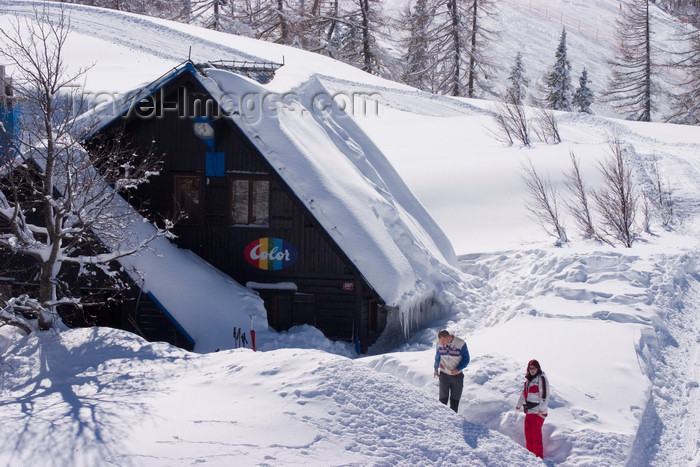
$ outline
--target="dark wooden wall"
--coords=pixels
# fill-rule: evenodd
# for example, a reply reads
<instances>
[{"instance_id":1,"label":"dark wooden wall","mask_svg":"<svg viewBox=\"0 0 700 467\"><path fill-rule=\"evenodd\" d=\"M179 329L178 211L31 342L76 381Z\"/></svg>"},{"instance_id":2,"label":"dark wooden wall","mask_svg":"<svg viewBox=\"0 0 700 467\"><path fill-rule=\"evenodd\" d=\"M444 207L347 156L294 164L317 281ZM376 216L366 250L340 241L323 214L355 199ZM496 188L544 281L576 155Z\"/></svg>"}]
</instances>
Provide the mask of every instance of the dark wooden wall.
<instances>
[{"instance_id":1,"label":"dark wooden wall","mask_svg":"<svg viewBox=\"0 0 700 467\"><path fill-rule=\"evenodd\" d=\"M386 315L381 313L374 323L369 323L371 302L381 305L381 301L350 261L308 211L293 192L230 118L219 118L216 108L212 113L216 134L215 151L225 154L225 176L207 176L205 162L208 146L193 133L193 115L181 115L182 99L187 100L187 109L193 109L196 100L206 100L209 95L189 73L184 73L156 92L154 100L146 102L143 115L133 115L126 122L125 131L139 148L152 148L156 153L164 155L163 170L130 199L137 206L147 205L151 211L167 216L172 215L174 208L174 176L181 175L201 177L203 215L198 219L190 219L177 225L174 232L177 236L175 242L179 247L191 250L242 284L250 282L269 283L293 282L297 288L296 300L299 311L297 318L322 330L328 337L347 340L355 339L359 334L362 351L377 338L386 323ZM229 214L229 177L243 173L270 179L269 222L267 226L235 226L231 224ZM290 267L280 270L263 270L255 268L244 259L243 251L251 241L266 237L281 238L293 244L298 252L297 261ZM266 291L260 295L265 299L269 314L275 294L283 302L290 291ZM158 115L151 109L155 101L156 107L166 109Z\"/></svg>"}]
</instances>

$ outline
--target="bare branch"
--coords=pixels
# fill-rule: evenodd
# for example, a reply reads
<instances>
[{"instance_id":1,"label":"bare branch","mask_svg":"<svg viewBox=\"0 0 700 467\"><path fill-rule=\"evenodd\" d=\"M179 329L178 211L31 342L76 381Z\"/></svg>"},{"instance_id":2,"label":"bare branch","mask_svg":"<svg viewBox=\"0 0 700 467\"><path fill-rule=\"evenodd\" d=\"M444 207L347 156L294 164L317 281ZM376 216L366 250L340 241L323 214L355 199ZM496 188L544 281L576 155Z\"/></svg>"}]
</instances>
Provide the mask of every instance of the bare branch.
<instances>
[{"instance_id":1,"label":"bare branch","mask_svg":"<svg viewBox=\"0 0 700 467\"><path fill-rule=\"evenodd\" d=\"M572 168L570 172L564 174L568 191L571 197L565 202L570 213L571 213L578 228L582 231L585 238L598 238L594 227L588 199L588 194L585 188L581 175L579 163L573 152L570 152L570 157L572 164Z\"/></svg>"},{"instance_id":2,"label":"bare branch","mask_svg":"<svg viewBox=\"0 0 700 467\"><path fill-rule=\"evenodd\" d=\"M559 132L558 125L554 112L545 108L539 107L536 112L535 120L536 124L535 128L535 132L541 141L550 144L556 144L562 142L561 137Z\"/></svg>"},{"instance_id":3,"label":"bare branch","mask_svg":"<svg viewBox=\"0 0 700 467\"><path fill-rule=\"evenodd\" d=\"M511 146L515 141L519 141L523 146L529 147L531 144L530 130L531 124L523 105L508 92L503 99L496 107L492 115L496 124L496 129L490 132L497 140L505 142Z\"/></svg>"},{"instance_id":4,"label":"bare branch","mask_svg":"<svg viewBox=\"0 0 700 467\"><path fill-rule=\"evenodd\" d=\"M528 164L523 166L524 173L522 179L526 186L527 191L530 196L531 203L527 205L527 209L531 214L533 219L540 224L547 234L556 238L558 244L569 242L564 228L560 220L557 200L558 196L549 178L542 177L536 170L531 160L528 160Z\"/></svg>"},{"instance_id":5,"label":"bare branch","mask_svg":"<svg viewBox=\"0 0 700 467\"><path fill-rule=\"evenodd\" d=\"M36 311L21 309L24 315L33 313L42 328L54 324L39 308L54 316L58 305L69 304L80 307L80 297L75 276L89 276L93 281L116 289L125 286L118 275L119 265L113 261L143 250L156 238L169 235L170 222L160 229L154 224L147 229L134 228L145 220L120 196L148 181L159 169L158 159L150 152L138 154L122 143L121 134L115 134L109 143L94 141L89 155L81 146L81 129L74 106L79 101L77 83L87 70L68 74L64 65L63 48L70 31L70 21L62 12L56 17L57 5L51 7L51 16L45 4L35 10L35 17L23 23L18 20L11 29L0 31L0 57L12 63L16 72L17 93L24 100L20 139L15 143L14 158L3 165L0 175L0 252L3 262L19 256L32 267L23 266L26 272L23 281L35 284L31 294L38 295Z\"/></svg>"},{"instance_id":6,"label":"bare branch","mask_svg":"<svg viewBox=\"0 0 700 467\"><path fill-rule=\"evenodd\" d=\"M626 247L631 247L637 236L634 226L637 211L638 195L632 176L631 169L625 160L621 141L616 137L610 142L611 156L605 161L600 163L599 169L603 177L603 187L594 193L597 208L602 218L600 229L602 236L621 242Z\"/></svg>"}]
</instances>

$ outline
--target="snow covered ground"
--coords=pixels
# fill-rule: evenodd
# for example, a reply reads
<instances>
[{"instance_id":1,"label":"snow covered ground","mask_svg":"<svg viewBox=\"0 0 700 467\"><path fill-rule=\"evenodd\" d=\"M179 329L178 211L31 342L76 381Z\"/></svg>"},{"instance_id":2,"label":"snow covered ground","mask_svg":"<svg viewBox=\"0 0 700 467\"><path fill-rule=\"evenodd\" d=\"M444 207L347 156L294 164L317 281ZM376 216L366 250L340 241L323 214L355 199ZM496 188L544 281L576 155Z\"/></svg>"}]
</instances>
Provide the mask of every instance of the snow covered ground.
<instances>
[{"instance_id":1,"label":"snow covered ground","mask_svg":"<svg viewBox=\"0 0 700 467\"><path fill-rule=\"evenodd\" d=\"M317 78L332 91L379 95L380 115L353 116L452 241L465 276L464 289L444 291L449 312L406 341L387 335L365 356L357 356L350 345L326 340L317 330L305 326L283 333L265 332L256 352L243 348L198 355L107 328L53 331L22 338L2 328L0 375L0 463L13 466L116 465L124 466L237 465L538 465L538 461L523 448L523 414L513 410L527 361L537 357L551 380L550 414L544 426L546 464L574 466L700 465L700 287L698 274L700 213L700 128L616 121L602 106L595 110L602 116L559 115L563 144L536 143L533 148L506 147L489 136L488 102L426 95L301 51L166 22L69 5L74 32L68 51L72 67L94 63L86 85L89 92L123 92L156 78L186 58L190 45L197 60L259 57L286 63L270 86L282 93ZM657 223L629 250L581 240L567 217L571 243L558 248L526 214L522 167L528 160L560 185L572 151L580 160L585 183L594 188L600 182L596 164L609 154L608 142L613 133L621 139L640 186L651 186L653 158L673 190L675 221L668 231ZM525 65L535 79L550 63L565 18L582 18L581 34L567 24L572 58L602 76L617 1L593 0L548 1L508 0L500 2L510 38L523 38ZM472 358L458 415L438 403L432 364L436 331L446 327L467 341ZM0 3L0 25L29 13L28 2L4 0ZM659 13L664 35L672 33L672 19ZM504 70L509 67L516 48L503 54Z\"/></svg>"}]
</instances>

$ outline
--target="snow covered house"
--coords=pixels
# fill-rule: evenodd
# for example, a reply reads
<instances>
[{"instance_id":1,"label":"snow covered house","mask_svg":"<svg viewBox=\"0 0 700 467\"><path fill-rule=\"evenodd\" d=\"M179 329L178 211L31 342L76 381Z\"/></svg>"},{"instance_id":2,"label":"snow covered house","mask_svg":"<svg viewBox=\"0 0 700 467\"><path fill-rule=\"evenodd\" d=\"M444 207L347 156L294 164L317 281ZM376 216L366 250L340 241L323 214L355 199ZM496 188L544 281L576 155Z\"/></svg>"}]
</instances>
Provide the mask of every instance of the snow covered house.
<instances>
[{"instance_id":1,"label":"snow covered house","mask_svg":"<svg viewBox=\"0 0 700 467\"><path fill-rule=\"evenodd\" d=\"M163 155L163 169L129 201L168 217L183 211L187 216L175 225L175 245L191 251L235 281L257 292L264 302L268 324L279 332L304 323L317 327L329 338L354 342L363 353L391 323L400 323L404 331L436 315L435 301L440 283L458 280L457 261L449 241L374 144L347 114L339 110L317 77L283 92L221 67L198 65L188 61L119 102L103 103L96 114L101 116L97 128L86 141L87 148L118 133L140 151L152 150ZM161 310L172 320L183 315L160 304ZM191 294L208 294L200 285ZM141 299L134 306L145 306ZM177 324L186 333L186 325Z\"/></svg>"}]
</instances>

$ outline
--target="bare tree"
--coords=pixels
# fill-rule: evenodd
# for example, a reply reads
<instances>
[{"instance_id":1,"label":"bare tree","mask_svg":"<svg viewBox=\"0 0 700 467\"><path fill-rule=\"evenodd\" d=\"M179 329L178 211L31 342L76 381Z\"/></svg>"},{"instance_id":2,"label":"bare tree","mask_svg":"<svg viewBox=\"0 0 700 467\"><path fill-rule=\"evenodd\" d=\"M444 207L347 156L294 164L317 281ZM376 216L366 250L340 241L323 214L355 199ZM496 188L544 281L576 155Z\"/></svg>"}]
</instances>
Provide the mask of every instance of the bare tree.
<instances>
[{"instance_id":1,"label":"bare tree","mask_svg":"<svg viewBox=\"0 0 700 467\"><path fill-rule=\"evenodd\" d=\"M536 109L535 122L536 123L534 130L541 141L550 144L556 144L562 141L559 131L558 122L554 113L547 109L540 107Z\"/></svg>"},{"instance_id":2,"label":"bare tree","mask_svg":"<svg viewBox=\"0 0 700 467\"><path fill-rule=\"evenodd\" d=\"M674 60L673 66L684 73L683 91L673 97L673 112L668 119L675 123L694 125L700 125L700 29L684 24L684 28L679 32L678 41L684 49ZM700 23L700 10L698 10L695 23Z\"/></svg>"},{"instance_id":3,"label":"bare tree","mask_svg":"<svg viewBox=\"0 0 700 467\"><path fill-rule=\"evenodd\" d=\"M402 57L401 64L402 68L401 81L422 90L430 92L437 92L435 85L435 77L436 63L434 55L430 53L430 39L429 34L431 22L433 17L428 4L428 0L417 0L411 9L411 4L406 5L397 22L397 28L407 32L405 38L401 40L401 45L405 52Z\"/></svg>"},{"instance_id":4,"label":"bare tree","mask_svg":"<svg viewBox=\"0 0 700 467\"><path fill-rule=\"evenodd\" d=\"M543 177L536 170L531 160L528 160L528 164L523 166L523 172L522 179L525 184L530 201L527 206L528 211L530 212L533 220L540 224L547 234L557 239L557 243L560 244L568 242L566 232L561 220L558 208L558 195L556 190L549 177Z\"/></svg>"},{"instance_id":5,"label":"bare tree","mask_svg":"<svg viewBox=\"0 0 700 467\"><path fill-rule=\"evenodd\" d=\"M342 20L340 10L339 0L313 0L307 3L306 8L300 8L300 13L301 19L298 27L300 31L300 37L303 49L313 52L329 56L334 58L338 58L337 44L334 38L336 38L339 30L339 24Z\"/></svg>"},{"instance_id":6,"label":"bare tree","mask_svg":"<svg viewBox=\"0 0 700 467\"><path fill-rule=\"evenodd\" d=\"M643 231L647 233L651 233L651 202L649 197L646 193L642 193L642 204L641 208L642 212L642 227Z\"/></svg>"},{"instance_id":7,"label":"bare tree","mask_svg":"<svg viewBox=\"0 0 700 467\"><path fill-rule=\"evenodd\" d=\"M652 178L654 189L656 196L651 199L651 203L659 215L661 223L664 228L668 228L673 221L674 211L673 190L671 186L661 175L658 159L656 156L653 156L652 167Z\"/></svg>"},{"instance_id":8,"label":"bare tree","mask_svg":"<svg viewBox=\"0 0 700 467\"><path fill-rule=\"evenodd\" d=\"M617 20L617 28L616 33L620 44L616 56L608 62L612 68L612 74L604 98L617 110L624 113L627 118L640 121L651 121L654 108L653 101L653 75L652 34L649 7L650 0L633 0L624 5L621 18Z\"/></svg>"},{"instance_id":9,"label":"bare tree","mask_svg":"<svg viewBox=\"0 0 700 467\"><path fill-rule=\"evenodd\" d=\"M567 208L572 215L577 226L583 234L585 238L597 238L590 207L589 198L582 179L579 163L573 152L570 152L570 157L572 164L572 168L570 172L565 174L566 184L570 197L566 202Z\"/></svg>"},{"instance_id":10,"label":"bare tree","mask_svg":"<svg viewBox=\"0 0 700 467\"><path fill-rule=\"evenodd\" d=\"M493 70L494 66L487 53L491 44L498 40L499 34L495 29L491 29L487 24L490 20L496 19L495 1L491 0L471 0L469 6L470 20L471 22L468 53L469 57L469 62L467 70L467 97L476 97L476 93L477 83L482 88L489 91L491 87L488 83L488 79ZM495 25L495 20L490 22Z\"/></svg>"},{"instance_id":11,"label":"bare tree","mask_svg":"<svg viewBox=\"0 0 700 467\"><path fill-rule=\"evenodd\" d=\"M57 322L57 305L81 305L75 277L100 276L121 285L113 261L141 250L154 238L168 234L167 229L154 229L148 234L136 239L131 238L131 226L135 223L143 224L143 218L123 207L127 204L118 195L143 183L155 172L154 160L148 155L137 155L121 146L118 138L107 144L95 148L94 156L88 156L79 143L81 128L73 111L74 101L80 101L76 86L87 70L80 70L72 74L67 74L63 53L70 29L70 23L62 8L45 4L35 10L34 18L14 22L11 28L0 31L0 57L10 62L15 70L16 94L24 99L24 116L20 139L15 141L14 157L5 163L0 180L0 234L0 251L21 257L36 266L38 287L37 301L43 311L37 313L38 326L43 329L51 327Z\"/></svg>"},{"instance_id":12,"label":"bare tree","mask_svg":"<svg viewBox=\"0 0 700 467\"><path fill-rule=\"evenodd\" d=\"M498 140L511 145L517 140L524 146L529 147L531 144L531 123L529 119L524 105L516 99L514 95L509 91L507 91L501 102L497 104L492 114L496 125L496 129L490 133Z\"/></svg>"},{"instance_id":13,"label":"bare tree","mask_svg":"<svg viewBox=\"0 0 700 467\"><path fill-rule=\"evenodd\" d=\"M634 226L638 208L638 197L630 166L625 160L621 141L615 136L610 143L611 155L598 166L603 178L603 183L601 189L593 193L597 209L601 215L600 231L602 239L611 243L615 240L619 241L626 247L630 248L638 236Z\"/></svg>"},{"instance_id":14,"label":"bare tree","mask_svg":"<svg viewBox=\"0 0 700 467\"><path fill-rule=\"evenodd\" d=\"M475 97L479 88L493 95L489 81L492 71L495 67L488 56L489 45L498 38L497 32L489 27L486 23L495 24L495 4L493 0L416 0L412 18L408 16L408 20L421 21L423 25L402 21L404 31L412 33L418 31L422 35L407 39L409 47L420 41L427 45L427 53L421 53L419 57L411 55L413 51L409 48L407 52L412 61L411 65L425 71L431 78L431 90L449 95ZM420 57L420 62L415 61Z\"/></svg>"}]
</instances>

